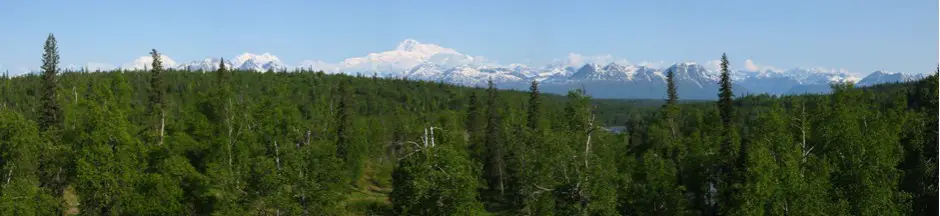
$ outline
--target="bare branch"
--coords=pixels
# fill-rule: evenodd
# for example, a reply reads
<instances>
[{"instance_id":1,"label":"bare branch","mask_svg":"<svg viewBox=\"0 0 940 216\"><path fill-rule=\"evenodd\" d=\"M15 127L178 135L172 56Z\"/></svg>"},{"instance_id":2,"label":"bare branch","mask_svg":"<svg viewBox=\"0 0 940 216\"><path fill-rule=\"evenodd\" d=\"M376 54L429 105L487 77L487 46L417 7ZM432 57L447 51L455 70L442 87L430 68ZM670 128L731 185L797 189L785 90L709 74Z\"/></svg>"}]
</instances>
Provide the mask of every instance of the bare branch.
<instances>
[{"instance_id":1,"label":"bare branch","mask_svg":"<svg viewBox=\"0 0 940 216\"><path fill-rule=\"evenodd\" d=\"M279 148L277 142L277 140L274 140L275 151L276 155L276 160L277 170L279 171L281 168L280 163L279 152Z\"/></svg>"}]
</instances>

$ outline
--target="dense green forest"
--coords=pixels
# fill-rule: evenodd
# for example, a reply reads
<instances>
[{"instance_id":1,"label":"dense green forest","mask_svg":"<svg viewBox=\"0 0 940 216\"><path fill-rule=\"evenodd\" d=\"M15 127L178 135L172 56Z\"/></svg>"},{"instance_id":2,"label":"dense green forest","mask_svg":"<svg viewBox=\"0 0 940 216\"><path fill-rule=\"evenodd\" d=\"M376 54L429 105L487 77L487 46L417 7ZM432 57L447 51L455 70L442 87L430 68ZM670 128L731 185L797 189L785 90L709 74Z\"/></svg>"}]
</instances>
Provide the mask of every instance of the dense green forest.
<instances>
[{"instance_id":1,"label":"dense green forest","mask_svg":"<svg viewBox=\"0 0 940 216\"><path fill-rule=\"evenodd\" d=\"M223 68L216 71L179 71L162 68L157 50L150 52L156 60L148 70L95 72L60 70L55 38L49 35L42 60L42 73L0 77L0 215L597 215L937 215L938 90L937 73L921 81L856 88L850 83L832 85L833 94L786 96L764 95L737 97L732 93L727 61L724 57L719 101L681 101L674 85L669 85L667 100L594 100L577 88L564 96L538 93L538 82L528 91L519 91L463 87L443 83L333 74L301 70L288 73L234 71ZM622 133L604 129L626 127Z\"/></svg>"}]
</instances>

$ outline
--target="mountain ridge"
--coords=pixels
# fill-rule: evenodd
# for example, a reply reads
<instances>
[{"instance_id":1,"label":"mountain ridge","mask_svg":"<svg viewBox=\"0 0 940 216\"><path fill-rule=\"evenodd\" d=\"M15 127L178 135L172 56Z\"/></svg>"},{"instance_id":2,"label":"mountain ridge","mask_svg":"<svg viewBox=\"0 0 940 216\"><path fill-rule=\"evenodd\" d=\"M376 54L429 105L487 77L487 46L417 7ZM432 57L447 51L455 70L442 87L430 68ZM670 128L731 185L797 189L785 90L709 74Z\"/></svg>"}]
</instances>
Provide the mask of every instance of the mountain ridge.
<instances>
[{"instance_id":1,"label":"mountain ridge","mask_svg":"<svg viewBox=\"0 0 940 216\"><path fill-rule=\"evenodd\" d=\"M524 90L531 81L541 82L543 86L562 94L569 89L584 86L594 89L594 96L618 98L664 98L658 89L665 89L665 74L669 71L675 72L679 93L691 99L713 99L718 94L712 94L719 77L715 62L707 61L708 67L693 61L685 61L657 67L620 61L612 61L610 57L592 60L576 54L570 54L567 61L557 61L536 67L517 63L501 65L479 56L471 56L438 45L422 43L413 39L405 39L391 50L348 58L336 63L307 60L294 67L286 65L276 56L270 53L255 54L246 52L224 61L225 67L256 72L299 70L321 70L328 73L373 74L382 77L411 79L442 82L468 86L485 86L489 80L503 87ZM825 93L830 83L855 82L861 87L880 83L909 81L927 77L923 74L907 74L894 72L876 71L865 77L843 70L820 68L796 68L784 70L768 67L745 67L745 69L731 70L733 81L741 94L776 94ZM162 56L165 67L169 68L206 71L217 70L222 59L212 58L179 63L166 56ZM130 68L146 68L152 60L148 55L133 61ZM748 59L747 64L754 64Z\"/></svg>"}]
</instances>

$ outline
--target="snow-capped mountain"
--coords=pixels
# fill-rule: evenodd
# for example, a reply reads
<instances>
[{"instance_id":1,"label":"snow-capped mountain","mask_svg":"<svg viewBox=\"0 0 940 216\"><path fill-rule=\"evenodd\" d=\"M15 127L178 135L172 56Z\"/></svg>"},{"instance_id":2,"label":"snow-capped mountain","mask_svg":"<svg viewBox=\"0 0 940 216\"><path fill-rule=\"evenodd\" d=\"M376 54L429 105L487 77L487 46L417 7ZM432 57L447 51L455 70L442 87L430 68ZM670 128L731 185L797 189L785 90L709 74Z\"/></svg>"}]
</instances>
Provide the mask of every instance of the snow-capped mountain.
<instances>
[{"instance_id":1,"label":"snow-capped mountain","mask_svg":"<svg viewBox=\"0 0 940 216\"><path fill-rule=\"evenodd\" d=\"M680 89L696 90L689 96L710 98L715 96L709 93L701 93L701 89L709 89L716 84L719 77L716 62L707 62L707 66L693 62L680 62L665 68L659 68L630 64L622 60L616 60L611 56L586 56L570 53L567 60L558 60L541 67L532 67L520 64L498 65L491 63L480 57L475 57L433 44L424 44L412 39L407 39L398 44L394 50L368 54L362 57L349 58L337 63L332 64L321 61L305 61L301 67L330 72L359 73L369 74L376 73L384 77L403 77L414 79L448 82L461 85L478 86L491 79L496 83L511 87L520 86L531 81L544 82L543 86L558 85L574 86L589 83L595 87L628 85L630 89L620 89L616 91L651 92L639 88L658 88L665 83L665 71L674 71ZM756 65L748 59L749 68L756 71L733 71L731 77L742 92L779 94L808 92L807 89L822 89L812 91L825 91L830 83L861 80L854 74L843 70L819 68L798 68L787 70L780 70L773 67ZM640 97L661 97L657 95L640 95ZM602 89L603 93L614 89Z\"/></svg>"},{"instance_id":2,"label":"snow-capped mountain","mask_svg":"<svg viewBox=\"0 0 940 216\"><path fill-rule=\"evenodd\" d=\"M201 71L213 71L218 70L221 59L207 58L202 60L187 62L176 67L180 70ZM225 60L225 68L234 68L231 60Z\"/></svg>"},{"instance_id":3,"label":"snow-capped mountain","mask_svg":"<svg viewBox=\"0 0 940 216\"><path fill-rule=\"evenodd\" d=\"M233 65L238 65L238 69L242 70L255 71L267 71L271 70L278 71L282 70L287 69L287 66L282 63L279 58L269 53L264 53L260 55L249 53L244 53L236 57L232 60Z\"/></svg>"},{"instance_id":4,"label":"snow-capped mountain","mask_svg":"<svg viewBox=\"0 0 940 216\"><path fill-rule=\"evenodd\" d=\"M575 73L577 69L574 67L569 66L565 64L549 64L537 71L537 73L534 79L537 81L558 80L562 80L571 75Z\"/></svg>"},{"instance_id":5,"label":"snow-capped mountain","mask_svg":"<svg viewBox=\"0 0 940 216\"><path fill-rule=\"evenodd\" d=\"M332 73L340 72L353 73L377 74L384 77L391 76L399 76L403 75L422 64L430 63L448 67L456 67L464 65L471 65L475 66L482 65L486 61L481 57L475 57L459 53L453 49L448 48L444 48L434 44L424 44L412 39L407 39L398 44L394 50L367 54L366 56L349 58L337 63L330 63L319 61L308 60L303 62L299 67L304 68L309 68L315 70L322 70Z\"/></svg>"},{"instance_id":6,"label":"snow-capped mountain","mask_svg":"<svg viewBox=\"0 0 940 216\"><path fill-rule=\"evenodd\" d=\"M491 80L495 83L503 83L522 82L528 80L524 75L510 68L498 67L476 67L469 65L462 65L455 67L448 67L431 63L426 63L415 67L404 75L405 78L412 79L432 81L440 81L469 86L477 86L484 85Z\"/></svg>"},{"instance_id":7,"label":"snow-capped mountain","mask_svg":"<svg viewBox=\"0 0 940 216\"><path fill-rule=\"evenodd\" d=\"M887 72L879 70L870 74L860 81L858 83L859 86L868 86L881 83L887 83L904 82L917 80L925 78L927 76L924 74L908 74L896 72Z\"/></svg>"},{"instance_id":8,"label":"snow-capped mountain","mask_svg":"<svg viewBox=\"0 0 940 216\"><path fill-rule=\"evenodd\" d=\"M820 68L796 68L783 72L782 76L788 76L793 78L803 84L826 84L836 82L856 82L859 80L858 76L845 70L840 70Z\"/></svg>"},{"instance_id":9,"label":"snow-capped mountain","mask_svg":"<svg viewBox=\"0 0 940 216\"><path fill-rule=\"evenodd\" d=\"M132 63L126 64L121 66L121 68L128 69L133 69L142 70L148 68L150 68L153 62L153 57L149 56L141 56L133 61ZM166 55L160 55L161 65L165 68L172 68L177 65L176 61L172 59Z\"/></svg>"},{"instance_id":10,"label":"snow-capped mountain","mask_svg":"<svg viewBox=\"0 0 940 216\"><path fill-rule=\"evenodd\" d=\"M500 88L527 89L530 81L540 82L544 92L563 94L574 88L585 88L590 95L601 98L665 98L666 72L674 73L680 97L684 99L712 99L716 97L719 77L718 61L707 61L703 64L689 61L671 64L643 62L636 64L608 55L588 56L572 53L564 60L556 59L544 65L509 64L501 65L481 57L464 54L453 49L406 39L390 50L349 58L333 63L315 60L302 61L295 69L320 70L330 73L365 74L376 74L383 77L433 81L470 86L484 86L491 80ZM829 83L842 82L858 82L860 86L889 82L908 81L923 78L924 74L906 74L877 71L861 80L856 74L844 70L817 68L798 68L786 70L764 65L758 65L747 58L744 70L731 71L731 77L738 96L755 93L790 94L829 92ZM290 68L276 56L269 53L258 54L245 53L225 59L226 68L250 71L284 71ZM222 60L215 57L180 64L164 55L163 63L166 68L209 71L217 70ZM142 69L152 62L149 56L142 56L132 63L121 66L127 69Z\"/></svg>"},{"instance_id":11,"label":"snow-capped mountain","mask_svg":"<svg viewBox=\"0 0 940 216\"><path fill-rule=\"evenodd\" d=\"M230 60L225 60L225 64L226 68L239 70L263 72L271 70L276 71L286 70L288 67L281 62L276 56L266 53L259 55L249 53L245 53L235 57ZM217 70L220 64L221 59L211 58L207 58L202 60L188 62L177 66L176 68L183 70L199 70L208 71Z\"/></svg>"},{"instance_id":12,"label":"snow-capped mountain","mask_svg":"<svg viewBox=\"0 0 940 216\"><path fill-rule=\"evenodd\" d=\"M551 80L556 82L563 81L571 82L584 81L628 81L629 77L628 73L632 73L626 67L613 63L602 67L599 65L591 63L592 64L587 64L582 67L575 73L563 80Z\"/></svg>"},{"instance_id":13,"label":"snow-capped mountain","mask_svg":"<svg viewBox=\"0 0 940 216\"><path fill-rule=\"evenodd\" d=\"M719 74L715 71L709 70L703 66L694 62L684 62L675 64L666 69L664 73L668 73L668 71L672 71L674 73L676 81L687 81L701 88L712 85L718 82L719 78Z\"/></svg>"},{"instance_id":14,"label":"snow-capped mountain","mask_svg":"<svg viewBox=\"0 0 940 216\"><path fill-rule=\"evenodd\" d=\"M745 87L757 93L782 94L819 93L829 92L829 83L846 82L856 82L860 80L857 75L844 70L829 69L823 68L795 68L793 69L785 70L767 69L759 71L752 71L742 70L736 72L737 77L735 81Z\"/></svg>"}]
</instances>

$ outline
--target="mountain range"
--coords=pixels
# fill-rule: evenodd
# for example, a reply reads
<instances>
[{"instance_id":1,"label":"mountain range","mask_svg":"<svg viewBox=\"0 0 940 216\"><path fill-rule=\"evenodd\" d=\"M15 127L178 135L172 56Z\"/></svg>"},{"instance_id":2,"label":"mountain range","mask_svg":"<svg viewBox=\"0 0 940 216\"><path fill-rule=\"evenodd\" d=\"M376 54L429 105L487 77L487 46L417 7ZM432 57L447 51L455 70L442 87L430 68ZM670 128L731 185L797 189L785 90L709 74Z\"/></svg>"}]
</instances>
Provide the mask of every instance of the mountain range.
<instances>
[{"instance_id":1,"label":"mountain range","mask_svg":"<svg viewBox=\"0 0 940 216\"><path fill-rule=\"evenodd\" d=\"M572 89L579 88L585 89L589 95L599 98L665 98L665 76L668 71L674 72L680 97L684 99L713 99L717 97L719 70L712 61L705 65L694 62L680 62L664 67L654 67L649 65L629 64L624 61L612 62L566 60L533 67L522 64L499 65L480 56L472 56L433 44L424 44L412 39L407 39L398 44L393 50L349 58L339 62L331 63L322 61L308 60L294 67L287 66L277 57L269 53L258 54L246 53L224 60L226 67L249 71L286 71L290 69L321 70L328 73L339 73L372 75L383 77L444 82L468 86L484 87L490 80L499 88L525 90L532 81L539 81L543 92L563 94ZM783 94L824 93L829 91L829 84L839 82L855 82L861 87L875 84L916 80L927 76L921 73L911 74L894 72L876 71L863 78L844 70L818 68L797 68L786 70L771 68L744 67L749 69L731 71L731 76L737 96L763 93L779 95ZM221 59L211 58L177 64L167 56L163 56L164 66L168 68L209 71L217 69ZM144 56L123 68L146 68L152 59L148 56Z\"/></svg>"},{"instance_id":2,"label":"mountain range","mask_svg":"<svg viewBox=\"0 0 940 216\"><path fill-rule=\"evenodd\" d=\"M265 53L260 55L249 53L244 53L229 60L225 60L225 64L226 68L233 68L248 71L257 71L261 72L268 71L283 71L289 68L281 62L279 58L269 53ZM171 67L178 69L211 71L213 70L217 70L222 59L207 58L202 60L188 62Z\"/></svg>"}]
</instances>

